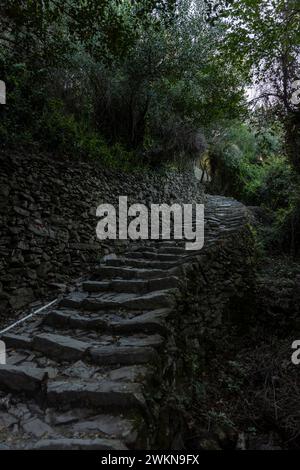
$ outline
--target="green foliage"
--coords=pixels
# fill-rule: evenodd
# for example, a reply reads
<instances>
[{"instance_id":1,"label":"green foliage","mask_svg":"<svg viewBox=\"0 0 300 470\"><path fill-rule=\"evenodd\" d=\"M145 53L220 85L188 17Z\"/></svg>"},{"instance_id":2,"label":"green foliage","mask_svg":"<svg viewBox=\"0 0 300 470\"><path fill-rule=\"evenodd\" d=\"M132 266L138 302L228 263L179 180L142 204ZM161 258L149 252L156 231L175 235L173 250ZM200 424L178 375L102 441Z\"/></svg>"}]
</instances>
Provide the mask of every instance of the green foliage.
<instances>
[{"instance_id":1,"label":"green foliage","mask_svg":"<svg viewBox=\"0 0 300 470\"><path fill-rule=\"evenodd\" d=\"M106 145L143 155L143 149L160 149L159 160L172 160L180 154L181 159L199 156L205 140L200 138L199 128L203 131L215 121L239 116L242 106L243 89L239 74L217 53L223 40L223 29L207 22L205 1L143 0L139 2L115 0L76 2L72 0L65 2L59 0L18 2L14 0L8 0L2 13L4 21L0 28L0 76L6 81L8 90L7 105L0 110L3 117L1 127L2 144L36 141L48 148L67 148L80 158L88 145L86 141L88 134L92 140L88 154L96 156L95 134ZM53 109L53 103L63 102L63 113ZM197 139L201 141L199 145L194 145Z\"/></svg>"},{"instance_id":2,"label":"green foliage","mask_svg":"<svg viewBox=\"0 0 300 470\"><path fill-rule=\"evenodd\" d=\"M300 57L300 13L298 0L274 0L270 1L260 0L239 0L232 2L225 2L227 5L222 12L225 19L223 23L227 30L226 40L224 42L224 51L229 60L233 60L247 81L255 86L256 96L253 101L260 101L276 115L284 126L287 154L296 171L300 174L299 141L300 118L299 101L292 98L295 90L295 84L299 79Z\"/></svg>"},{"instance_id":3,"label":"green foliage","mask_svg":"<svg viewBox=\"0 0 300 470\"><path fill-rule=\"evenodd\" d=\"M210 143L210 157L213 173L213 184L216 191L222 192L239 198L243 198L246 182L251 179L251 174L256 168L255 164L256 160L257 146L254 134L246 125L235 122L231 126L216 130L214 137Z\"/></svg>"},{"instance_id":4,"label":"green foliage","mask_svg":"<svg viewBox=\"0 0 300 470\"><path fill-rule=\"evenodd\" d=\"M273 210L283 209L289 207L290 201L293 194L297 187L297 178L286 158L281 156L269 157L261 166L255 168L251 176L245 189L246 196L250 203L257 205L261 203L270 209Z\"/></svg>"},{"instance_id":5,"label":"green foliage","mask_svg":"<svg viewBox=\"0 0 300 470\"><path fill-rule=\"evenodd\" d=\"M263 238L261 238L261 232L251 228L258 254L262 255L265 247L296 254L299 250L300 228L300 184L299 177L287 157L283 153L282 130L278 123L265 121L263 126L257 114L250 125L236 123L229 128L220 132L210 146L210 158L216 160L216 169L213 180L213 189L218 192L222 192L235 197L250 206L261 206L268 215L269 225L262 230Z\"/></svg>"},{"instance_id":6,"label":"green foliage","mask_svg":"<svg viewBox=\"0 0 300 470\"><path fill-rule=\"evenodd\" d=\"M296 0L274 0L270 2L263 0L240 0L232 2L227 2L227 6L223 11L223 15L230 24L228 31L227 40L225 45L232 59L234 54L237 64L243 67L246 73L250 71L252 67L257 68L255 72L260 74L260 79L264 80L268 80L277 67L277 72L280 72L280 62L285 61L285 65L291 73L295 64L298 60L300 27L299 17L300 13ZM287 78L292 79L291 75ZM280 85L284 86L284 82Z\"/></svg>"},{"instance_id":7,"label":"green foliage","mask_svg":"<svg viewBox=\"0 0 300 470\"><path fill-rule=\"evenodd\" d=\"M210 157L216 168L213 183L217 190L241 199L247 204L254 205L264 204L273 211L280 207L285 207L288 203L289 191L293 190L296 184L295 175L287 159L282 153L282 135L280 126L273 122L262 125L254 119L251 124L242 124L235 122L230 127L219 130L210 145Z\"/></svg>"},{"instance_id":8,"label":"green foliage","mask_svg":"<svg viewBox=\"0 0 300 470\"><path fill-rule=\"evenodd\" d=\"M47 150L54 151L62 155L71 154L78 158L95 160L111 167L117 167L125 170L140 166L135 154L126 150L121 144L107 145L105 140L100 134L89 129L84 122L80 122L72 115L65 113L63 103L57 100L48 102L48 107L43 116L36 131L40 139L47 144Z\"/></svg>"}]
</instances>

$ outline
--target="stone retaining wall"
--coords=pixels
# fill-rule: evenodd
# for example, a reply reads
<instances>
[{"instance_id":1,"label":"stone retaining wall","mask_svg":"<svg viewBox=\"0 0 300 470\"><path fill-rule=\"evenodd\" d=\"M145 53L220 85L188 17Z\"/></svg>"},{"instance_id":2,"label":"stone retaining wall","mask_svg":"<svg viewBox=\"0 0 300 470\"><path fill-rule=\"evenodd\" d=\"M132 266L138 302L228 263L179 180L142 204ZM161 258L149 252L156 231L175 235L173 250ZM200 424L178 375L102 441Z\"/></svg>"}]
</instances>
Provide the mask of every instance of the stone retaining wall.
<instances>
[{"instance_id":1,"label":"stone retaining wall","mask_svg":"<svg viewBox=\"0 0 300 470\"><path fill-rule=\"evenodd\" d=\"M223 341L220 336L224 323L231 323L242 329L246 329L252 314L255 275L255 248L252 234L247 222L247 213L245 209L245 218L240 220L240 227L230 233L219 231L218 237L210 241L208 236L204 247L196 256L192 256L189 263L182 266L181 283L176 312L168 321L168 330L173 333L169 338L167 357L168 367L164 363L162 386L152 389L157 391L157 395L153 391L151 399L158 404L154 427L156 431L154 446L159 449L183 449L185 444L184 440L189 433L187 426L187 416L196 401L197 386L201 385L201 377L218 364L209 364L208 359L217 342ZM205 438L202 443L205 447Z\"/></svg>"}]
</instances>

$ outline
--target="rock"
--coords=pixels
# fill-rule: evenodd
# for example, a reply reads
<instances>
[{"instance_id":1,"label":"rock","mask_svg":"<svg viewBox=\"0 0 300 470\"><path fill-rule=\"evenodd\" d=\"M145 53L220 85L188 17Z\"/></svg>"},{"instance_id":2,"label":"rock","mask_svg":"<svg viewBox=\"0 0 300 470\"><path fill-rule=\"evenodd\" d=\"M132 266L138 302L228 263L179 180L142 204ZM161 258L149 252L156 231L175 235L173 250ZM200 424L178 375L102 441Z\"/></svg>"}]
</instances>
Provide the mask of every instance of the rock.
<instances>
[{"instance_id":1,"label":"rock","mask_svg":"<svg viewBox=\"0 0 300 470\"><path fill-rule=\"evenodd\" d=\"M18 423L18 419L14 416L10 414L5 412L1 412L0 417L0 432L10 428L12 426L17 423Z\"/></svg>"},{"instance_id":2,"label":"rock","mask_svg":"<svg viewBox=\"0 0 300 470\"><path fill-rule=\"evenodd\" d=\"M57 283L53 282L48 284L50 288L57 290L63 293L64 292L67 290L67 285L62 283Z\"/></svg>"},{"instance_id":3,"label":"rock","mask_svg":"<svg viewBox=\"0 0 300 470\"><path fill-rule=\"evenodd\" d=\"M60 335L43 333L44 334L36 335L33 339L33 348L55 359L62 361L68 361L77 360L83 357L89 346L89 344L75 339L68 336L64 336Z\"/></svg>"},{"instance_id":4,"label":"rock","mask_svg":"<svg viewBox=\"0 0 300 470\"><path fill-rule=\"evenodd\" d=\"M16 353L14 352L10 352L7 358L7 363L11 365L16 365L24 361L25 361L28 356L27 354Z\"/></svg>"},{"instance_id":5,"label":"rock","mask_svg":"<svg viewBox=\"0 0 300 470\"><path fill-rule=\"evenodd\" d=\"M53 405L64 404L71 406L75 404L82 407L88 405L95 407L106 408L120 408L145 407L145 401L141 393L140 385L134 384L126 384L103 380L96 382L71 382L57 381L48 384L47 397L48 403Z\"/></svg>"},{"instance_id":6,"label":"rock","mask_svg":"<svg viewBox=\"0 0 300 470\"><path fill-rule=\"evenodd\" d=\"M176 266L178 263L178 258L177 261L152 261L136 259L120 258L116 258L118 259L111 259L106 261L106 265L109 266L129 266L137 268L164 269L169 269Z\"/></svg>"},{"instance_id":7,"label":"rock","mask_svg":"<svg viewBox=\"0 0 300 470\"><path fill-rule=\"evenodd\" d=\"M47 237L49 234L48 230L43 225L39 225L29 224L28 229L31 232L35 235L41 237Z\"/></svg>"},{"instance_id":8,"label":"rock","mask_svg":"<svg viewBox=\"0 0 300 470\"><path fill-rule=\"evenodd\" d=\"M88 433L94 433L99 432L118 439L121 440L127 444L131 444L135 442L137 438L137 433L136 424L132 419L132 421L115 416L109 415L98 415L87 421L82 421L78 422L72 426L73 432Z\"/></svg>"},{"instance_id":9,"label":"rock","mask_svg":"<svg viewBox=\"0 0 300 470\"><path fill-rule=\"evenodd\" d=\"M30 212L20 207L16 206L14 208L15 213L23 217L28 217L30 216Z\"/></svg>"},{"instance_id":10,"label":"rock","mask_svg":"<svg viewBox=\"0 0 300 470\"><path fill-rule=\"evenodd\" d=\"M156 269L149 269L133 268L110 266L102 266L97 269L97 274L104 279L118 278L127 279L141 279L143 278L148 279L156 277L164 277L168 275L167 271Z\"/></svg>"},{"instance_id":11,"label":"rock","mask_svg":"<svg viewBox=\"0 0 300 470\"><path fill-rule=\"evenodd\" d=\"M0 451L5 450L10 450L10 449L7 445L3 444L0 444Z\"/></svg>"},{"instance_id":12,"label":"rock","mask_svg":"<svg viewBox=\"0 0 300 470\"><path fill-rule=\"evenodd\" d=\"M77 422L78 422L79 419L84 419L86 414L87 413L83 410L71 410L65 413L56 413L51 409L47 409L50 423L55 426L60 426L70 424ZM83 411L83 413L78 413L78 411Z\"/></svg>"},{"instance_id":13,"label":"rock","mask_svg":"<svg viewBox=\"0 0 300 470\"><path fill-rule=\"evenodd\" d=\"M44 262L40 264L37 269L37 275L39 278L43 278L47 277L47 275L51 269L52 266L50 262Z\"/></svg>"},{"instance_id":14,"label":"rock","mask_svg":"<svg viewBox=\"0 0 300 470\"><path fill-rule=\"evenodd\" d=\"M65 311L53 310L45 317L44 324L59 327L86 329L92 329L95 331L103 331L107 329L107 322L100 317L96 318L87 318L86 316L75 313L71 311L67 312Z\"/></svg>"},{"instance_id":15,"label":"rock","mask_svg":"<svg viewBox=\"0 0 300 470\"><path fill-rule=\"evenodd\" d=\"M8 185L4 184L3 185L1 181L0 190L0 195L4 197L5 198L7 198L10 192L10 187Z\"/></svg>"},{"instance_id":16,"label":"rock","mask_svg":"<svg viewBox=\"0 0 300 470\"><path fill-rule=\"evenodd\" d=\"M48 435L53 434L53 431L51 427L47 424L39 419L40 418L33 417L22 424L24 431L35 436L35 437L40 438L46 435L47 434Z\"/></svg>"},{"instance_id":17,"label":"rock","mask_svg":"<svg viewBox=\"0 0 300 470\"><path fill-rule=\"evenodd\" d=\"M70 376L71 377L78 377L82 379L87 379L91 378L95 371L95 369L89 365L86 364L82 361L78 361L75 363L70 367L69 367L65 370L65 374Z\"/></svg>"},{"instance_id":18,"label":"rock","mask_svg":"<svg viewBox=\"0 0 300 470\"><path fill-rule=\"evenodd\" d=\"M73 292L73 293L69 295L69 296L62 299L60 303L60 306L74 308L80 308L82 304L83 300L87 298L88 294L83 292Z\"/></svg>"},{"instance_id":19,"label":"rock","mask_svg":"<svg viewBox=\"0 0 300 470\"><path fill-rule=\"evenodd\" d=\"M93 363L100 365L119 364L123 365L142 364L148 364L157 362L160 359L155 350L149 347L132 347L110 346L105 347L97 347L89 349L89 354Z\"/></svg>"},{"instance_id":20,"label":"rock","mask_svg":"<svg viewBox=\"0 0 300 470\"><path fill-rule=\"evenodd\" d=\"M33 291L31 288L27 287L27 288L23 287L22 288L16 289L13 294L13 295L10 296L9 301L10 306L14 309L20 309L34 300L34 296Z\"/></svg>"},{"instance_id":21,"label":"rock","mask_svg":"<svg viewBox=\"0 0 300 470\"><path fill-rule=\"evenodd\" d=\"M38 442L32 446L29 445L27 448L37 450L127 450L127 447L119 441L110 439L73 439L62 438L58 439L45 439Z\"/></svg>"},{"instance_id":22,"label":"rock","mask_svg":"<svg viewBox=\"0 0 300 470\"><path fill-rule=\"evenodd\" d=\"M165 278L149 280L136 279L130 280L122 280L102 281L103 282L95 281L88 281L84 282L82 286L85 291L92 292L100 292L107 291L111 290L116 292L139 293L146 293L155 290L164 290L168 288L173 288L178 286L178 278L171 276Z\"/></svg>"},{"instance_id":23,"label":"rock","mask_svg":"<svg viewBox=\"0 0 300 470\"><path fill-rule=\"evenodd\" d=\"M11 414L13 414L18 420L27 418L28 419L31 415L31 414L27 405L21 403L17 403L17 404L11 407L10 410Z\"/></svg>"},{"instance_id":24,"label":"rock","mask_svg":"<svg viewBox=\"0 0 300 470\"><path fill-rule=\"evenodd\" d=\"M114 331L120 333L124 333L128 332L135 333L135 332L160 333L166 335L169 330L166 321L172 313L173 309L157 309L135 316L133 319L117 321L113 321L111 325Z\"/></svg>"},{"instance_id":25,"label":"rock","mask_svg":"<svg viewBox=\"0 0 300 470\"><path fill-rule=\"evenodd\" d=\"M158 308L171 307L175 305L175 299L172 295L174 291L156 291L140 296L133 294L122 293L113 295L100 295L96 297L85 299L82 303L82 307L91 310L119 308L136 309L144 310L147 309L149 310Z\"/></svg>"},{"instance_id":26,"label":"rock","mask_svg":"<svg viewBox=\"0 0 300 470\"><path fill-rule=\"evenodd\" d=\"M108 378L113 381L117 381L132 382L138 383L144 381L153 376L155 371L154 368L147 367L143 366L127 366L114 369L108 374Z\"/></svg>"},{"instance_id":27,"label":"rock","mask_svg":"<svg viewBox=\"0 0 300 470\"><path fill-rule=\"evenodd\" d=\"M0 365L0 388L12 390L20 392L22 391L29 392L34 392L40 390L48 374L42 369L25 367L21 366L4 365Z\"/></svg>"},{"instance_id":28,"label":"rock","mask_svg":"<svg viewBox=\"0 0 300 470\"><path fill-rule=\"evenodd\" d=\"M148 348L161 349L164 344L165 340L161 335L156 334L150 335L141 334L137 335L130 335L123 337L119 337L118 342L118 347L137 348Z\"/></svg>"},{"instance_id":29,"label":"rock","mask_svg":"<svg viewBox=\"0 0 300 470\"><path fill-rule=\"evenodd\" d=\"M1 339L5 342L7 348L15 348L26 349L30 349L32 341L30 337L25 335L16 335L9 333L3 333L5 334L1 335Z\"/></svg>"}]
</instances>

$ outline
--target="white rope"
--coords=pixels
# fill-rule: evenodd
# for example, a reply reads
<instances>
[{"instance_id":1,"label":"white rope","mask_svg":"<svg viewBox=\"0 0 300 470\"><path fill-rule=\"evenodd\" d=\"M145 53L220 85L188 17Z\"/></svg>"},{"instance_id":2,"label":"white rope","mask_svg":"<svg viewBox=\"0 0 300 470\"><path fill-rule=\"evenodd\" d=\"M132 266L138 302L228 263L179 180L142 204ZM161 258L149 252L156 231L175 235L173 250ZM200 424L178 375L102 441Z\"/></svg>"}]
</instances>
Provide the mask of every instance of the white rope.
<instances>
[{"instance_id":1,"label":"white rope","mask_svg":"<svg viewBox=\"0 0 300 470\"><path fill-rule=\"evenodd\" d=\"M19 324L30 318L44 310L52 305L58 301L58 298L57 298L46 305L40 308L28 315L19 320L11 325L0 331L0 335L10 330Z\"/></svg>"}]
</instances>

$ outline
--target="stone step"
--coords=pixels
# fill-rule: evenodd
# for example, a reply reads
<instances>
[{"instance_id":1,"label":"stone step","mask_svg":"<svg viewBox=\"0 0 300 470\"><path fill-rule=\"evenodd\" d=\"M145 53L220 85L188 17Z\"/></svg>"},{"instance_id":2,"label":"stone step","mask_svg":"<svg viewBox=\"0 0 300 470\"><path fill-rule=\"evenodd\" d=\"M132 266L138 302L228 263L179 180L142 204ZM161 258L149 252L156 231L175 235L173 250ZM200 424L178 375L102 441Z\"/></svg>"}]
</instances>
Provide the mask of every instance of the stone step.
<instances>
[{"instance_id":1,"label":"stone step","mask_svg":"<svg viewBox=\"0 0 300 470\"><path fill-rule=\"evenodd\" d=\"M79 381L62 381L56 381L48 382L46 398L48 405L58 408L63 406L71 409L75 406L83 408L88 406L95 407L99 410L129 410L135 408L146 410L146 404L145 399L142 393L142 389L139 384L131 383L130 384L105 380L95 382Z\"/></svg>"},{"instance_id":2,"label":"stone step","mask_svg":"<svg viewBox=\"0 0 300 470\"><path fill-rule=\"evenodd\" d=\"M175 310L172 308L166 308L164 309L159 309L148 311L139 315L138 315L131 319L120 321L112 321L110 325L115 333L127 333L127 334L136 332L151 333L157 333L161 334L165 336L170 332L167 321Z\"/></svg>"},{"instance_id":3,"label":"stone step","mask_svg":"<svg viewBox=\"0 0 300 470\"><path fill-rule=\"evenodd\" d=\"M174 276L167 277L148 280L130 279L132 280L122 280L102 281L89 281L83 282L82 287L84 291L91 292L103 292L111 290L115 292L141 293L146 293L155 290L162 290L179 286L179 279Z\"/></svg>"},{"instance_id":4,"label":"stone step","mask_svg":"<svg viewBox=\"0 0 300 470\"><path fill-rule=\"evenodd\" d=\"M106 336L104 338L104 344L100 344L102 340L101 335L97 341L82 341L72 337L57 334L45 333L34 336L31 342L31 349L40 352L45 356L59 362L73 362L82 360L99 365L108 365L115 364L128 365L154 363L158 361L158 355L156 350L162 347L164 343L164 338L158 334L142 336L124 336L115 338ZM2 374L4 378L10 373L18 371L18 367ZM110 339L111 344L105 344Z\"/></svg>"},{"instance_id":5,"label":"stone step","mask_svg":"<svg viewBox=\"0 0 300 470\"><path fill-rule=\"evenodd\" d=\"M63 412L50 408L45 412L45 417L50 425L54 432L67 438L73 438L75 433L77 438L83 438L94 436L101 438L118 440L131 447L136 445L139 436L141 432L146 430L144 421L140 416L139 423L136 422L135 413L127 413L125 417L119 415L109 414L98 414L96 410L88 409L76 409L65 412Z\"/></svg>"},{"instance_id":6,"label":"stone step","mask_svg":"<svg viewBox=\"0 0 300 470\"><path fill-rule=\"evenodd\" d=\"M58 310L54 310L45 316L43 323L56 328L72 328L104 332L104 331L111 332L115 334L120 334L151 333L160 333L165 335L168 331L165 321L171 313L173 309L158 309L138 315L131 319L125 319L121 317L117 318L115 314L111 319L103 320L103 316L99 316L96 314L92 317L73 311L66 312Z\"/></svg>"},{"instance_id":7,"label":"stone step","mask_svg":"<svg viewBox=\"0 0 300 470\"><path fill-rule=\"evenodd\" d=\"M73 434L93 435L97 434L99 437L109 439L113 438L117 440L117 442L122 442L129 446L133 446L137 443L138 435L142 432L142 428L146 426L144 422L141 418L138 426L135 420L129 416L126 418L119 416L101 414L101 415L82 417L83 418L65 428L63 433L69 436Z\"/></svg>"},{"instance_id":8,"label":"stone step","mask_svg":"<svg viewBox=\"0 0 300 470\"><path fill-rule=\"evenodd\" d=\"M102 280L109 279L115 279L119 278L124 279L144 279L161 278L173 275L175 276L180 273L180 268L175 267L171 269L167 270L159 269L147 269L127 267L123 267L107 266L102 265L96 269L96 273Z\"/></svg>"},{"instance_id":9,"label":"stone step","mask_svg":"<svg viewBox=\"0 0 300 470\"><path fill-rule=\"evenodd\" d=\"M33 367L27 367L8 365L0 365L0 390L8 390L16 392L23 392L33 394L37 392L41 392L45 385L48 375L47 370Z\"/></svg>"},{"instance_id":10,"label":"stone step","mask_svg":"<svg viewBox=\"0 0 300 470\"><path fill-rule=\"evenodd\" d=\"M59 302L59 306L64 307L75 309L80 309L82 306L83 301L87 298L89 294L86 292L76 291L69 294L71 295L66 296Z\"/></svg>"},{"instance_id":11,"label":"stone step","mask_svg":"<svg viewBox=\"0 0 300 470\"><path fill-rule=\"evenodd\" d=\"M96 331L103 332L109 329L109 325L107 321L103 320L104 311L101 315L97 314L97 316L89 317L75 310L52 310L44 317L43 324L51 326L57 328L70 328Z\"/></svg>"},{"instance_id":12,"label":"stone step","mask_svg":"<svg viewBox=\"0 0 300 470\"><path fill-rule=\"evenodd\" d=\"M96 297L89 297L82 302L81 307L87 310L95 311L103 309L118 310L122 309L143 310L151 310L159 308L172 308L175 304L175 297L176 289L171 289L167 290L155 291L140 296L135 294L128 294L122 293L118 294L104 293Z\"/></svg>"},{"instance_id":13,"label":"stone step","mask_svg":"<svg viewBox=\"0 0 300 470\"><path fill-rule=\"evenodd\" d=\"M150 242L147 246L147 247L143 246L137 247L133 250L131 252L135 252L136 253L142 252L142 253L146 251L148 253L174 255L185 255L187 252L185 248L185 245L179 246L177 246L174 244L170 246L162 245L161 244L151 245L150 246ZM126 252L126 253L130 253L130 252Z\"/></svg>"},{"instance_id":14,"label":"stone step","mask_svg":"<svg viewBox=\"0 0 300 470\"><path fill-rule=\"evenodd\" d=\"M174 261L152 261L136 259L122 258L118 258L116 259L110 259L105 262L107 267L108 266L116 266L114 267L130 266L135 268L160 269L169 269L173 267L176 267L178 260Z\"/></svg>"},{"instance_id":15,"label":"stone step","mask_svg":"<svg viewBox=\"0 0 300 470\"><path fill-rule=\"evenodd\" d=\"M28 446L29 449L38 450L115 450L125 450L129 449L120 441L115 439L109 439L101 438L91 439L69 438L60 438L54 439L43 439L39 441L32 446L32 444Z\"/></svg>"},{"instance_id":16,"label":"stone step","mask_svg":"<svg viewBox=\"0 0 300 470\"><path fill-rule=\"evenodd\" d=\"M101 449L100 444L109 448L126 449L128 444L131 448L146 443L146 439L140 438L147 433L146 424L141 415L136 421L136 411L126 414L126 417L112 414L100 414L95 410L88 408L75 408L68 411L62 411L52 408L44 408L31 400L15 397L8 411L0 413L0 421L1 441L7 443L11 449L55 449L56 447L69 448L69 441L72 441L71 450L75 439L80 442L80 446L84 445L88 449L93 449L96 445Z\"/></svg>"},{"instance_id":17,"label":"stone step","mask_svg":"<svg viewBox=\"0 0 300 470\"><path fill-rule=\"evenodd\" d=\"M145 346L139 347L105 346L104 347L92 348L90 349L89 354L91 360L94 364L101 365L111 365L115 364L126 365L154 364L159 364L159 356L153 348Z\"/></svg>"},{"instance_id":18,"label":"stone step","mask_svg":"<svg viewBox=\"0 0 300 470\"><path fill-rule=\"evenodd\" d=\"M50 357L59 361L77 361L83 358L87 354L90 344L83 341L78 340L69 336L65 336L56 334L47 333L43 333L33 337L32 348L37 351L41 352L48 357Z\"/></svg>"},{"instance_id":19,"label":"stone step","mask_svg":"<svg viewBox=\"0 0 300 470\"><path fill-rule=\"evenodd\" d=\"M167 247L158 247L157 251L160 253L183 255L186 254L187 251L186 251L185 247L174 246L171 246Z\"/></svg>"},{"instance_id":20,"label":"stone step","mask_svg":"<svg viewBox=\"0 0 300 470\"><path fill-rule=\"evenodd\" d=\"M179 255L167 253L162 253L160 252L158 253L154 251L130 251L124 253L124 257L128 259L142 259L146 260L171 261L178 261Z\"/></svg>"},{"instance_id":21,"label":"stone step","mask_svg":"<svg viewBox=\"0 0 300 470\"><path fill-rule=\"evenodd\" d=\"M4 333L0 338L2 340L5 342L6 348L25 349L30 349L31 345L31 340L29 336L25 335L19 335L8 333Z\"/></svg>"},{"instance_id":22,"label":"stone step","mask_svg":"<svg viewBox=\"0 0 300 470\"><path fill-rule=\"evenodd\" d=\"M183 240L173 240L175 239L168 240L164 240L161 239L157 240L149 240L149 246L151 247L160 248L165 247L163 248L174 247L184 247L185 243L185 241Z\"/></svg>"}]
</instances>

